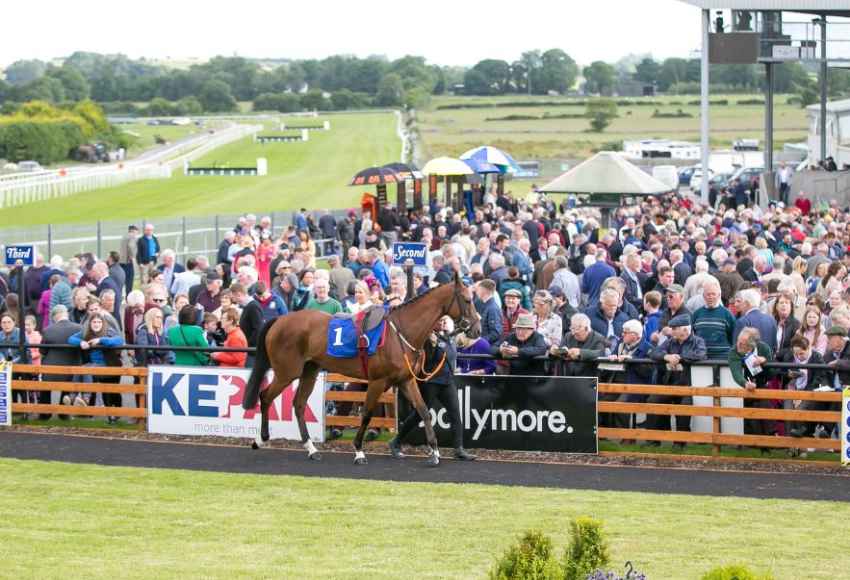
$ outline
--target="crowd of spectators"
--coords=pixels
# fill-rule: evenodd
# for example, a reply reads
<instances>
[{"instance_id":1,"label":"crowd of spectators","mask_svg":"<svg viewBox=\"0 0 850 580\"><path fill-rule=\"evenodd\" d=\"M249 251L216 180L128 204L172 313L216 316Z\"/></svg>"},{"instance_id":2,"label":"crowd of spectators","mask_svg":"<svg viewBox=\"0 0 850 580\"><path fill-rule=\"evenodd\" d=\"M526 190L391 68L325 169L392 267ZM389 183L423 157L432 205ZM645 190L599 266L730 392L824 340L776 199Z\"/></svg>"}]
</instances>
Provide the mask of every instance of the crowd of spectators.
<instances>
[{"instance_id":1,"label":"crowd of spectators","mask_svg":"<svg viewBox=\"0 0 850 580\"><path fill-rule=\"evenodd\" d=\"M413 293L419 294L459 273L474 289L482 330L481 338L456 335L460 372L484 373L588 375L615 382L689 385L691 364L707 360L727 361L735 381L743 388L838 389L850 375L850 275L850 211L800 195L793 204L727 206L725 196L709 207L687 196L648 197L611 212L609 228L601 228L599 210L577 207L573 198L556 201L535 193L523 200L489 191L474 213L457 213L438 204L404 214L387 207L376 217L351 211L340 219L327 212L298 211L292 225L273 232L270 218L245 215L223 238L213 261L194 255L181 262L173 250L161 247L153 225L130 226L118 249L101 259L90 254L37 260L34 267L13 270L0 277L0 344L19 342L18 303L24 301L26 350L4 346L6 360L93 365L161 364L251 366L251 354L226 352L170 351L167 346L254 346L264 322L300 309L357 313L373 304L398 305L408 293L405 272L392 265L392 243L401 239L423 242L428 245L427 266L415 270ZM836 436L833 426L747 420L747 433ZM633 415L602 416L602 425L664 429L690 430L690 417L651 416L636 426ZM838 372L801 369L780 374L762 366L771 361L831 364ZM627 402L688 403L679 397L628 395L603 397ZM26 277L25 297L13 293L18 275ZM40 343L79 345L71 351L34 346ZM498 360L463 359L468 354L493 354ZM78 405L95 404L94 398L67 396ZM785 406L828 408L824 403L789 403ZM747 400L747 405L776 406L770 400ZM123 344L164 348L115 350Z\"/></svg>"}]
</instances>

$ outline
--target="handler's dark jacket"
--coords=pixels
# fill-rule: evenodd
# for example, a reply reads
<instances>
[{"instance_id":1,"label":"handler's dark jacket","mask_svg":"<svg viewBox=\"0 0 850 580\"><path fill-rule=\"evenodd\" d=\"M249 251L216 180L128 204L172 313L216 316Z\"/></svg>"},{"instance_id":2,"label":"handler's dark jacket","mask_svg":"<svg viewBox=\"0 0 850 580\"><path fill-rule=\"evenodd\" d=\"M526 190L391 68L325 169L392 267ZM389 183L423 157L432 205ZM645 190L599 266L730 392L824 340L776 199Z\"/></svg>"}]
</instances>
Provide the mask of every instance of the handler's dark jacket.
<instances>
[{"instance_id":1,"label":"handler's dark jacket","mask_svg":"<svg viewBox=\"0 0 850 580\"><path fill-rule=\"evenodd\" d=\"M445 353L445 362L439 371L427 382L442 385L449 385L453 384L453 377L456 366L457 352L453 342L443 334L437 334L437 343L433 345L429 337L424 346L425 358L423 373L427 375L433 372L443 359Z\"/></svg>"}]
</instances>

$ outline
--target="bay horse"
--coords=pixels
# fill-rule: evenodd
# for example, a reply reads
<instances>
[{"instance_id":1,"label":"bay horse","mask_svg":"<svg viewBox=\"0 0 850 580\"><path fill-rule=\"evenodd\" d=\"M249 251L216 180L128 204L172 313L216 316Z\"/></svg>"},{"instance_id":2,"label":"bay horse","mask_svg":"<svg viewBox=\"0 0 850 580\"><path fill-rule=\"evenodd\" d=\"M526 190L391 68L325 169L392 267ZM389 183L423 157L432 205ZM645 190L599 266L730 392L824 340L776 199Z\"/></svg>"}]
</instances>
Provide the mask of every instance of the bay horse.
<instances>
[{"instance_id":1,"label":"bay horse","mask_svg":"<svg viewBox=\"0 0 850 580\"><path fill-rule=\"evenodd\" d=\"M359 429L354 440L355 464L362 465L368 463L362 448L363 439L381 396L391 386L397 386L411 403L424 423L427 442L431 452L427 463L438 466L440 458L437 442L427 409L420 392L416 375L423 346L438 320L447 315L472 337L480 335L480 319L473 304L471 292L456 273L454 280L430 290L390 310L385 319L386 337L383 345L368 360L367 377L359 358L336 358L327 355L328 326L332 318L328 313L312 310L297 311L268 322L260 331L254 365L244 393L242 407L247 410L254 409L259 399L261 408L261 427L252 446L256 449L265 446L269 439L269 408L277 396L295 379L300 379L293 405L303 445L310 459L319 460L320 456L309 435L303 413L320 369L369 381ZM270 368L274 370L274 378L268 388L261 392L261 383Z\"/></svg>"}]
</instances>

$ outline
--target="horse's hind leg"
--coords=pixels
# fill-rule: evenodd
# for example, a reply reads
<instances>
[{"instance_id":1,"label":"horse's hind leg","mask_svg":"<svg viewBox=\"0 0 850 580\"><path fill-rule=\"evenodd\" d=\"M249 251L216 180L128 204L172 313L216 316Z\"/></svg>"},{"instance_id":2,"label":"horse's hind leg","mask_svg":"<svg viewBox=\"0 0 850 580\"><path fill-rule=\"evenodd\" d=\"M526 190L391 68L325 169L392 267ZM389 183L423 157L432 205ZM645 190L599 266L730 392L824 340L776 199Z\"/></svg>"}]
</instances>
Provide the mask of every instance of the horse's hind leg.
<instances>
[{"instance_id":1,"label":"horse's hind leg","mask_svg":"<svg viewBox=\"0 0 850 580\"><path fill-rule=\"evenodd\" d=\"M304 448L308 453L308 457L313 460L320 460L321 456L314 445L310 438L305 419L304 414L308 399L314 388L316 379L320 369L315 363L309 362L305 364L299 383L293 403L294 410Z\"/></svg>"},{"instance_id":2,"label":"horse's hind leg","mask_svg":"<svg viewBox=\"0 0 850 580\"><path fill-rule=\"evenodd\" d=\"M359 465L364 465L368 463L365 454L362 449L363 440L368 427L377 405L378 400L383 393L386 387L386 382L382 380L368 383L366 399L362 413L360 426L354 440L355 454L354 464Z\"/></svg>"},{"instance_id":3,"label":"horse's hind leg","mask_svg":"<svg viewBox=\"0 0 850 580\"><path fill-rule=\"evenodd\" d=\"M275 375L275 378L266 390L261 392L260 399L260 407L261 411L260 418L260 428L252 445L252 449L259 449L266 446L270 438L269 425L269 410L273 402L280 394L288 383L278 380Z\"/></svg>"}]
</instances>

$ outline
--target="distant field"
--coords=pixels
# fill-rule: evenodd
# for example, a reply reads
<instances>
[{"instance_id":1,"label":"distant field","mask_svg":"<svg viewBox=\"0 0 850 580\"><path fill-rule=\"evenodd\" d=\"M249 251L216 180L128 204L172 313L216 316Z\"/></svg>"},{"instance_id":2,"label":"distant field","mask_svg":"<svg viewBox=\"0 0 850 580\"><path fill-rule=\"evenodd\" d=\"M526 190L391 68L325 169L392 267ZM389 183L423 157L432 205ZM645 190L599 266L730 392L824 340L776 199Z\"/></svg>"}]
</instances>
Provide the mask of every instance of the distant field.
<instances>
[{"instance_id":1,"label":"distant field","mask_svg":"<svg viewBox=\"0 0 850 580\"><path fill-rule=\"evenodd\" d=\"M596 150L610 147L609 143L642 138L669 138L698 142L700 129L699 107L688 103L699 99L693 96L657 97L628 100L661 101L662 105L618 106L619 115L603 133L588 133L589 122L582 118L506 121L487 121L486 118L499 118L514 115L578 115L584 112L584 106L545 106L541 107L505 106L477 109L439 110L438 107L457 103L501 103L529 101L576 102L573 98L509 96L505 97L441 97L433 99L430 108L418 112L418 121L425 148L430 156L447 155L455 156L470 148L485 143L503 148L519 159L571 159L587 157ZM763 142L764 130L764 105L738 105L739 101L764 98L760 95L712 95L711 100L728 99L729 105L711 106L711 147L729 147L736 138L756 138ZM806 113L797 105L788 105L783 95L777 98L774 119L776 147L785 142L805 141L807 133ZM675 113L680 110L692 118L652 118L655 109L663 113Z\"/></svg>"},{"instance_id":2,"label":"distant field","mask_svg":"<svg viewBox=\"0 0 850 580\"><path fill-rule=\"evenodd\" d=\"M127 218L136 219L140 214L150 218L185 215L231 214L247 208L253 211L306 208L337 208L355 206L363 192L375 189L347 187L347 183L356 172L368 166L385 164L399 159L401 144L396 134L396 119L393 114L334 115L331 119L331 131L311 131L309 142L257 145L247 138L215 150L193 165L253 166L259 156L268 159L269 175L262 177L185 177L177 171L172 179L140 181L118 187L77 194L69 197L0 211L0 222L22 226L48 223L89 222ZM277 132L275 127L268 125L269 132ZM309 119L318 123L325 119Z\"/></svg>"},{"instance_id":3,"label":"distant field","mask_svg":"<svg viewBox=\"0 0 850 580\"><path fill-rule=\"evenodd\" d=\"M183 138L207 130L198 127L193 124L182 126L152 126L145 123L134 123L132 124L120 125L120 128L136 138L134 143L130 146L130 153L131 157L155 146L155 136L159 135L169 142L175 141Z\"/></svg>"},{"instance_id":4,"label":"distant field","mask_svg":"<svg viewBox=\"0 0 850 580\"><path fill-rule=\"evenodd\" d=\"M612 565L621 569L627 559L652 579L698 579L709 569L720 564L745 563L757 570L772 571L777 580L846 578L845 525L850 512L847 505L828 501L813 502L567 490L483 485L427 484L123 468L0 459L4 493L0 495L1 577L16 578L285 578L483 578L495 559L521 532L534 527L552 536L559 558L567 541L570 520L583 514L603 519L610 540Z\"/></svg>"}]
</instances>

